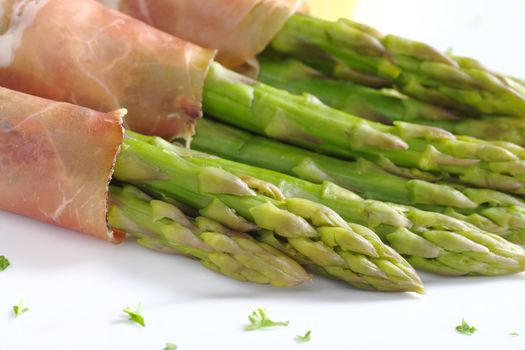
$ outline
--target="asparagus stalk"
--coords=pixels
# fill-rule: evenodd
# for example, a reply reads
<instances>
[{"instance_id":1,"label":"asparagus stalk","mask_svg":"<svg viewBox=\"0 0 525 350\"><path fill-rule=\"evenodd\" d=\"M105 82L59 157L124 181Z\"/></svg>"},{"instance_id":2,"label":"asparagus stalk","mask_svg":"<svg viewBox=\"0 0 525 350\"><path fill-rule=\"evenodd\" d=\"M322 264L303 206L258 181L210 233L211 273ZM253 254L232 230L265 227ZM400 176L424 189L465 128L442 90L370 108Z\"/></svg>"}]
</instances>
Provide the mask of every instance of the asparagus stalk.
<instances>
[{"instance_id":1,"label":"asparagus stalk","mask_svg":"<svg viewBox=\"0 0 525 350\"><path fill-rule=\"evenodd\" d=\"M408 167L424 171L415 173L411 176L425 176L427 171L439 175L451 176L449 180L519 194L525 194L525 162L511 149L479 140L459 139L445 130L401 122L397 122L392 126L372 122L328 107L310 95L298 96L248 79L228 70L217 64L213 64L206 80L203 104L206 112L224 121L252 131L318 151L346 158L365 157L393 172L404 173L399 167Z\"/></svg>"},{"instance_id":2,"label":"asparagus stalk","mask_svg":"<svg viewBox=\"0 0 525 350\"><path fill-rule=\"evenodd\" d=\"M256 241L247 234L228 230L218 223L208 219L198 217L193 221L188 218L174 205L158 200L154 200L143 192L129 185L120 186L110 185L110 201L108 219L109 223L113 228L121 230L137 238L138 243L148 248L163 252L190 256L199 260L205 266L217 272L238 280L284 287L294 286L309 280L309 276L300 265L267 244Z\"/></svg>"},{"instance_id":3,"label":"asparagus stalk","mask_svg":"<svg viewBox=\"0 0 525 350\"><path fill-rule=\"evenodd\" d=\"M197 132L192 144L194 148L233 160L295 176L316 183L323 183L329 181L358 193L368 199L398 203L448 215L468 222L484 231L488 231L503 236L507 239L516 243L525 243L525 203L510 195L492 190L469 188L459 186L453 187L443 184L437 184L415 179L408 179L393 175L372 163L362 159L353 162L340 160L256 136L244 131L204 119L197 122Z\"/></svg>"},{"instance_id":4,"label":"asparagus stalk","mask_svg":"<svg viewBox=\"0 0 525 350\"><path fill-rule=\"evenodd\" d=\"M332 22L304 15L295 15L290 18L282 30L273 40L271 48L279 53L292 56L330 75L373 86L390 87L394 86L405 94L427 102L454 108L474 115L489 114L516 116L522 117L525 106L525 95L523 87L518 81L492 72L473 59L447 56L425 44L391 35L384 36L373 28L344 19Z\"/></svg>"},{"instance_id":5,"label":"asparagus stalk","mask_svg":"<svg viewBox=\"0 0 525 350\"><path fill-rule=\"evenodd\" d=\"M317 203L297 198L271 198L254 191L240 178L220 168L196 165L186 161L179 156L135 138L127 137L124 141L121 152L116 163L114 176L117 180L136 185L146 190L166 195L199 210L200 215L219 222L231 229L242 232L249 232L263 229L270 232L284 245L301 255L303 263L335 278L341 279L358 288L388 291L423 291L421 281L411 266L398 254L389 247L383 244L377 235L364 227L346 222L332 210Z\"/></svg>"},{"instance_id":6,"label":"asparagus stalk","mask_svg":"<svg viewBox=\"0 0 525 350\"><path fill-rule=\"evenodd\" d=\"M402 121L433 126L445 129L455 134L466 135L488 140L511 142L525 147L525 121L519 118L494 116L482 116L478 118L463 118L463 113L425 103L403 95L392 89L376 89L353 83L349 81L332 79L294 59L278 59L267 56L259 56L260 69L259 80L264 83L297 94L307 93L315 95L324 103L333 108L371 120L389 124L395 121Z\"/></svg>"},{"instance_id":7,"label":"asparagus stalk","mask_svg":"<svg viewBox=\"0 0 525 350\"><path fill-rule=\"evenodd\" d=\"M518 272L525 269L525 251L493 234L482 231L471 225L441 214L426 212L414 208L376 201L364 200L355 194L327 181L320 185L268 170L230 161L174 145L156 137L145 137L144 141L173 153L196 165L206 167L217 167L232 173L245 181L249 187L261 193L265 193L277 198L297 197L315 201L334 209L343 219L367 226L380 234L381 238L390 244L400 253L404 254L409 261L414 260L414 266L429 270L433 272L450 275L494 275ZM259 236L265 241L283 251L290 252L275 237L270 231Z\"/></svg>"}]
</instances>

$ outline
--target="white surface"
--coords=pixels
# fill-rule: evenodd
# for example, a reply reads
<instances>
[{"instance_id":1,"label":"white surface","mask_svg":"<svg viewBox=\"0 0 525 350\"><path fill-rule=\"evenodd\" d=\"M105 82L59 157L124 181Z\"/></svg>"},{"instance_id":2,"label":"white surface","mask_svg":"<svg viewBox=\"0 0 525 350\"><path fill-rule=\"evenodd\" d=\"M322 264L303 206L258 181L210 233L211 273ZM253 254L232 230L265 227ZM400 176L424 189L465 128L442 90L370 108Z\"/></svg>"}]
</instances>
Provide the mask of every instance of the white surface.
<instances>
[{"instance_id":1,"label":"white surface","mask_svg":"<svg viewBox=\"0 0 525 350\"><path fill-rule=\"evenodd\" d=\"M293 289L284 290L235 282L207 270L192 260L150 252L130 242L117 246L6 213L0 213L0 255L8 256L12 265L0 275L0 350L51 349L163 349L166 342L174 342L181 350L192 349L389 349L525 349L525 274L496 278L443 278L422 274L427 289L427 295L385 294L358 291L338 283L318 278L312 283ZM518 21L523 14L525 1L453 1L362 0L356 16L385 31L423 39L443 48L453 45L457 53L474 55L497 69L525 76L523 46L518 35L523 32ZM264 331L246 332L241 329L247 322L247 317L256 307L266 307L274 320L290 320L290 327ZM126 322L121 310L128 304L133 307L141 301L147 328L142 328ZM463 317L480 331L471 337L457 334L454 329ZM29 312L13 320L11 308L21 299L31 308ZM312 329L312 342L304 344L295 343L294 336ZM480 24L470 26L461 23L479 15ZM451 5L457 13L445 18L445 5ZM490 34L492 39L482 42L479 33ZM504 40L497 39L507 31L514 34ZM383 3L381 15L369 9L376 9ZM494 54L489 47L499 48L501 54ZM509 336L510 332L519 332L521 336ZM410 11L420 11L418 19Z\"/></svg>"},{"instance_id":2,"label":"white surface","mask_svg":"<svg viewBox=\"0 0 525 350\"><path fill-rule=\"evenodd\" d=\"M525 348L525 325L523 313L525 306L525 275L496 278L440 278L423 274L427 289L427 295L393 294L358 291L339 283L318 278L312 283L293 289L279 289L232 281L205 269L196 261L148 251L131 242L117 246L0 211L0 252L10 258L12 266L0 273L0 350L39 349L155 349L162 350L166 341L176 343L180 349L327 349L375 349L388 347L394 349L441 349L448 345L450 349L490 348L521 349ZM242 328L247 322L247 315L256 307L266 307L274 320L290 320L289 327L262 331L246 332ZM128 304L133 307L140 301L147 326L143 328L127 322L120 311ZM478 333L470 337L457 334L453 329L463 318L480 329ZM10 308L21 300L31 309L14 320ZM295 334L303 334L309 329L313 331L311 343L297 344L294 339ZM509 336L510 332L519 332L521 336Z\"/></svg>"}]
</instances>

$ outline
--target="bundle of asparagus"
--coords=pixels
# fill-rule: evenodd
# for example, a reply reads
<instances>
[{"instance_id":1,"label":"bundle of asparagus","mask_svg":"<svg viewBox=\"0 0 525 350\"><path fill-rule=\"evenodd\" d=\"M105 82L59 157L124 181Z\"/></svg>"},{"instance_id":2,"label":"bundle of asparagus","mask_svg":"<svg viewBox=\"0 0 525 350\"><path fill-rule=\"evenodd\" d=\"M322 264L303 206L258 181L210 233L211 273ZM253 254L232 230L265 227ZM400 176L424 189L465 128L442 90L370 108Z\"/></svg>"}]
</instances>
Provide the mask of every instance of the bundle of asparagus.
<instances>
[{"instance_id":1,"label":"bundle of asparagus","mask_svg":"<svg viewBox=\"0 0 525 350\"><path fill-rule=\"evenodd\" d=\"M398 252L404 255L413 266L441 274L454 275L470 274L475 275L496 275L522 271L525 267L525 251L496 235L486 232L466 223L441 214L426 212L410 207L370 200L364 200L355 194L327 181L320 185L268 170L230 161L198 152L188 150L180 146L171 144L159 138L142 136L141 139L189 162L199 167L212 167L221 169L237 176L252 188L261 193L293 203L292 208L300 203L316 208L321 208L307 203L310 200L330 207L344 219L368 226L373 229ZM289 253L289 248L281 243L275 233L266 232L259 238ZM363 228L354 227L354 231L363 231ZM343 237L337 237L339 242Z\"/></svg>"},{"instance_id":2,"label":"bundle of asparagus","mask_svg":"<svg viewBox=\"0 0 525 350\"><path fill-rule=\"evenodd\" d=\"M195 149L215 154L225 158L288 174L320 184L330 181L340 186L358 193L368 199L398 203L407 206L414 206L424 210L441 213L468 222L482 230L498 234L515 243L525 244L525 204L521 199L498 191L446 184L433 183L417 179L409 179L391 174L374 164L364 159L353 161L340 160L281 143L221 124L204 119L197 122L197 132L192 144Z\"/></svg>"},{"instance_id":3,"label":"bundle of asparagus","mask_svg":"<svg viewBox=\"0 0 525 350\"><path fill-rule=\"evenodd\" d=\"M340 279L360 288L388 291L423 291L421 281L411 266L396 252L382 243L378 236L365 227L347 222L328 207L305 199L284 197L280 192L257 191L260 187L273 188L256 179L245 180L220 168L190 163L177 155L143 141L144 136L128 134L116 163L114 176L117 180L138 186L160 198L181 203L189 210L198 210L199 215L215 221L233 230L245 233L263 229L262 237L272 236L273 240L263 240L281 249L309 268L334 278ZM126 227L127 232L134 227L135 222Z\"/></svg>"},{"instance_id":4,"label":"bundle of asparagus","mask_svg":"<svg viewBox=\"0 0 525 350\"><path fill-rule=\"evenodd\" d=\"M447 55L441 53L426 44L391 35L383 35L373 28L345 19L332 22L309 16L295 15L290 17L283 28L271 43L271 48L277 52L295 57L331 76L347 79L358 83L376 87L394 87L405 94L421 100L459 110L468 115L492 114L522 117L525 106L525 87L519 80L490 71L474 59Z\"/></svg>"},{"instance_id":5,"label":"bundle of asparagus","mask_svg":"<svg viewBox=\"0 0 525 350\"><path fill-rule=\"evenodd\" d=\"M297 96L249 79L227 70L217 64L212 64L205 84L203 106L206 112L221 120L258 133L317 151L345 158L365 157L390 172L409 177L425 179L440 179L518 194L525 194L524 180L525 168L523 149L512 144L496 144L478 139L458 137L442 129L396 121L392 126L372 122L328 107L311 95Z\"/></svg>"}]
</instances>

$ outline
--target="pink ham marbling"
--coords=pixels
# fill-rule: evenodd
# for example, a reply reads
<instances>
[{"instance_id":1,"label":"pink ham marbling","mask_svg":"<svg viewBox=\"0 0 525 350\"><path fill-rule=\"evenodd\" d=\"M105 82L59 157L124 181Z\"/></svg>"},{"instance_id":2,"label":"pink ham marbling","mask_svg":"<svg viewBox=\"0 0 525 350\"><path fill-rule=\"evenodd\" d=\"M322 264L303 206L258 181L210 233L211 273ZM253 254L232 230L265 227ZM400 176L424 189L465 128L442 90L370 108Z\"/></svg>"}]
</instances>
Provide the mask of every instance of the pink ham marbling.
<instances>
[{"instance_id":1,"label":"pink ham marbling","mask_svg":"<svg viewBox=\"0 0 525 350\"><path fill-rule=\"evenodd\" d=\"M204 79L215 53L169 35L92 0L5 0L0 2L0 13L3 17L0 23L0 85L50 99L69 102L105 112L127 107L129 113L124 122L126 127L139 132L171 139L177 137L190 138L193 133L193 124L201 115L201 101Z\"/></svg>"},{"instance_id":2,"label":"pink ham marbling","mask_svg":"<svg viewBox=\"0 0 525 350\"><path fill-rule=\"evenodd\" d=\"M0 210L9 211L49 223L116 242L123 238L123 234L109 230L106 222L107 200L107 186L113 171L113 165L123 139L123 129L121 125L122 112L103 113L70 104L51 101L9 90L0 87Z\"/></svg>"},{"instance_id":3,"label":"pink ham marbling","mask_svg":"<svg viewBox=\"0 0 525 350\"><path fill-rule=\"evenodd\" d=\"M299 0L98 0L106 4L169 33L202 46L219 50L218 61L230 68L237 68L246 62L254 59L269 43L282 27L286 21L298 8L305 5Z\"/></svg>"}]
</instances>

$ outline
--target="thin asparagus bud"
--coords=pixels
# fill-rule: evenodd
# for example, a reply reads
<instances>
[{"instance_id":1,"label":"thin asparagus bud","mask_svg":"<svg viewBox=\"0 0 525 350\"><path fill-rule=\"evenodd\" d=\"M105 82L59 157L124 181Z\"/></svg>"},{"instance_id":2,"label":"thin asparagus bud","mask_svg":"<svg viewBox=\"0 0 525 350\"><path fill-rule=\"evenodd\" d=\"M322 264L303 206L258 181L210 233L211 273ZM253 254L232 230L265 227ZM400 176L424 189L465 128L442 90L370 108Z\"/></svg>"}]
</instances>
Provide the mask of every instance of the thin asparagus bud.
<instances>
[{"instance_id":1,"label":"thin asparagus bud","mask_svg":"<svg viewBox=\"0 0 525 350\"><path fill-rule=\"evenodd\" d=\"M138 243L148 248L163 252L189 256L199 260L205 266L217 272L238 280L284 287L294 286L309 280L309 276L299 264L268 245L255 240L247 234L227 230L218 223L208 224L204 227L199 226L199 218L194 222L189 219L176 207L171 204L150 198L145 194L136 188L128 185L121 187L110 185L110 203L108 219L111 226L127 233L137 238Z\"/></svg>"},{"instance_id":2,"label":"thin asparagus bud","mask_svg":"<svg viewBox=\"0 0 525 350\"><path fill-rule=\"evenodd\" d=\"M481 230L467 223L442 214L422 211L415 208L363 199L351 192L326 181L320 185L268 170L230 161L202 153L189 150L180 146L171 144L157 137L149 137L148 142L169 152L173 152L191 163L204 167L218 167L242 178L257 179L267 183L264 187L257 183L250 187L256 191L274 194L275 198L298 197L304 200L293 198L288 200L287 208L295 213L301 212L303 217L309 217L315 225L329 220L333 226L345 224L336 217L316 214L317 207L309 205L307 200L315 201L333 209L345 220L364 225L378 232L383 240L390 244L399 252L407 256L440 261L443 256L457 262L452 265L448 264L446 269L439 270L440 264L435 265L432 271L448 275L453 268L453 275L468 274L492 275L513 273L525 270L525 251L493 234ZM273 239L266 242L307 264L313 263L301 253L305 246L310 247L309 243L290 239L287 243L276 244ZM336 241L341 245L343 237L333 236L337 230L317 229L332 247ZM377 250L369 245L361 247L361 254L373 256ZM460 264L466 258L472 262L477 262L474 270L471 264ZM359 233L363 230L355 225L352 230ZM322 262L313 260L320 266L325 266ZM268 237L272 233L265 233L261 237ZM350 239L347 244L352 245L354 240ZM494 238L487 241L485 236ZM271 223L279 226L279 221ZM364 233L366 238L372 233ZM480 263L485 269L478 268ZM477 252L472 257L471 252Z\"/></svg>"},{"instance_id":3,"label":"thin asparagus bud","mask_svg":"<svg viewBox=\"0 0 525 350\"><path fill-rule=\"evenodd\" d=\"M395 87L405 94L430 103L449 107L476 115L487 114L522 116L525 108L525 94L519 81L492 72L473 59L448 56L439 52L426 44L391 35L384 36L372 28L344 19L332 22L304 15L295 15L289 19L279 34L274 39L270 47L275 51L296 58L321 70L326 74L373 86Z\"/></svg>"},{"instance_id":4,"label":"thin asparagus bud","mask_svg":"<svg viewBox=\"0 0 525 350\"><path fill-rule=\"evenodd\" d=\"M217 64L213 64L206 80L204 95L204 110L215 117L232 124L277 139L289 142L304 147L345 158L365 157L379 165L390 164L388 168L407 167L437 174L449 174L452 180L476 186L496 189L518 194L525 194L525 162L510 150L488 142L458 139L452 134L442 129L402 122L397 122L392 126L384 125L353 116L326 106L317 99L309 95L297 96L248 79L228 70Z\"/></svg>"},{"instance_id":5,"label":"thin asparagus bud","mask_svg":"<svg viewBox=\"0 0 525 350\"><path fill-rule=\"evenodd\" d=\"M259 80L266 84L298 94L306 93L313 94L330 107L371 120L391 124L395 121L402 121L433 126L445 129L455 134L466 135L486 140L505 141L524 146L525 142L525 121L519 118L494 116L483 116L479 118L464 118L464 113L425 103L401 94L391 89L377 89L355 84L349 81L332 79L294 59L288 59L259 56L260 68Z\"/></svg>"},{"instance_id":6,"label":"thin asparagus bud","mask_svg":"<svg viewBox=\"0 0 525 350\"><path fill-rule=\"evenodd\" d=\"M146 190L164 194L199 210L200 215L218 222L228 228L243 232L250 232L260 229L269 230L323 268L334 268L359 276L359 283L348 282L357 287L385 291L409 291L422 292L422 284L416 273L400 255L394 252L387 256L381 256L378 251L370 249L369 240L362 240L358 232L330 209L319 204L301 199L287 198L283 200L271 198L257 193L248 186L253 181L246 181L220 168L207 166L199 166L189 162L174 153L166 151L136 138L127 137L124 141L121 151L116 163L114 176L117 180L136 185ZM402 276L392 273L391 264L406 273ZM335 235L337 240L328 240ZM377 236L373 234L374 239L379 240Z\"/></svg>"},{"instance_id":7,"label":"thin asparagus bud","mask_svg":"<svg viewBox=\"0 0 525 350\"><path fill-rule=\"evenodd\" d=\"M519 199L504 193L487 189L480 189L431 183L415 179L408 179L392 175L374 164L363 159L353 162L336 159L253 135L231 127L204 119L197 122L197 131L192 146L200 151L212 153L228 159L288 174L319 184L330 182L358 193L368 199L397 203L422 209L446 214L470 223L483 230L502 235L516 243L525 243L525 235L523 211L525 203ZM329 192L331 187L327 186L325 191ZM275 180L264 179L270 182Z\"/></svg>"}]
</instances>

